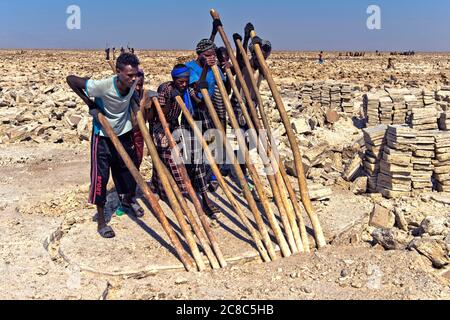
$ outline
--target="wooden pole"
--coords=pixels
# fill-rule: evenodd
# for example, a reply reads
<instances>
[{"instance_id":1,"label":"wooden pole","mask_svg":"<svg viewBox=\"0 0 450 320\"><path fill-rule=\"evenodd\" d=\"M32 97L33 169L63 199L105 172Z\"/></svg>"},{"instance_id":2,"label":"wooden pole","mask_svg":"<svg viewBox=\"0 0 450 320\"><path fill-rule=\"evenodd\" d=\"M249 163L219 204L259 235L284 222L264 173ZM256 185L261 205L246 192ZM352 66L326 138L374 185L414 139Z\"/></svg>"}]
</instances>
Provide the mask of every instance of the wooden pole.
<instances>
[{"instance_id":1,"label":"wooden pole","mask_svg":"<svg viewBox=\"0 0 450 320\"><path fill-rule=\"evenodd\" d=\"M262 121L268 137L267 145L271 144L273 151L274 149L278 155L277 145L271 143L275 141L264 108L262 97L259 91L258 84L254 76L254 71L250 63L250 61L239 36L234 36L236 47L240 53L244 62L247 72L247 77L249 77L254 92L255 92ZM278 185L285 185L287 190L300 226L300 234L302 242L302 246L298 245L299 249L303 246L304 251L308 253L310 252L308 235L303 217L302 211L298 203L297 197L289 179L283 161L278 161L278 166L273 162L275 171L279 169L284 184L280 180L279 174L276 175ZM253 118L257 117L256 110L252 111ZM297 234L293 225L294 237ZM280 187L283 193L285 188ZM255 119L256 124L259 122ZM285 195L282 199L286 199ZM297 237L295 241L298 241Z\"/></svg>"},{"instance_id":2,"label":"wooden pole","mask_svg":"<svg viewBox=\"0 0 450 320\"><path fill-rule=\"evenodd\" d=\"M157 218L168 236L187 271L194 271L195 269L194 262L191 257L187 254L174 231L170 225L164 213L157 200L135 166L133 161L124 148L107 120L103 114L99 113L98 118L99 122L116 149L135 180L142 191L144 196L153 209Z\"/></svg>"},{"instance_id":3,"label":"wooden pole","mask_svg":"<svg viewBox=\"0 0 450 320\"><path fill-rule=\"evenodd\" d=\"M275 158L272 152L271 147L266 138L266 144L264 145L261 138L264 136L261 133L258 137L255 132L262 133L258 117L252 121L249 115L246 107L230 69L227 69L226 72L235 96L239 103L248 126L251 139L257 143L260 154L264 164L268 180L271 186L275 201L280 214L291 249L293 253L303 252L303 246L300 234L293 211L284 188L284 184L279 169L278 162ZM264 156L266 151L268 158ZM223 98L228 100L228 96Z\"/></svg>"},{"instance_id":4,"label":"wooden pole","mask_svg":"<svg viewBox=\"0 0 450 320\"><path fill-rule=\"evenodd\" d=\"M251 110L256 110L254 106L252 98L249 90L244 79L242 72L239 67L239 65L229 40L224 30L223 26L218 26L218 31L227 49L228 53L233 65L238 81L241 85L243 91L248 104ZM300 245L299 237L300 237L299 233L296 234L296 242L292 234L292 229L290 225L284 223L289 242L291 244L291 248L296 249L297 245ZM213 19L220 21L220 17L218 13L213 9L210 12ZM297 230L295 220L296 219L291 219L293 215L291 211L290 216L290 220L293 224L294 229ZM244 117L245 115L246 108L243 108ZM277 200L282 200L281 197L284 194L280 194L280 198ZM275 200L277 201L276 195L275 191L274 196ZM280 213L281 217L283 213L283 208ZM283 201L286 202L287 198ZM294 250L295 253L298 250Z\"/></svg>"},{"instance_id":5,"label":"wooden pole","mask_svg":"<svg viewBox=\"0 0 450 320\"><path fill-rule=\"evenodd\" d=\"M181 208L171 186L168 178L164 169L164 165L159 156L156 148L153 142L150 138L149 132L146 128L144 118L140 110L136 112L136 117L138 124L143 136L158 175L171 207L177 219L183 234L197 264L199 271L205 270L205 265L202 257L194 237L185 219ZM190 223L194 227L195 219Z\"/></svg>"},{"instance_id":6,"label":"wooden pole","mask_svg":"<svg viewBox=\"0 0 450 320\"><path fill-rule=\"evenodd\" d=\"M203 150L204 150L212 170L225 194L229 200L231 204L240 218L242 222L247 229L254 241L256 246L262 257L263 261L267 262L271 261L271 257L267 253L266 249L261 241L261 238L257 231L254 228L240 207L238 203L230 189L222 176L208 145L205 140L200 130L197 126L189 111L180 96L176 96L176 100L181 108L184 116L186 120L189 124L197 138L201 142ZM276 259L276 255L272 258L272 259ZM251 212L254 214L256 212Z\"/></svg>"},{"instance_id":7,"label":"wooden pole","mask_svg":"<svg viewBox=\"0 0 450 320\"><path fill-rule=\"evenodd\" d=\"M201 89L201 92L204 98L209 113L214 124L219 131L223 133L224 137L222 142L228 157L231 161L244 194L246 200L254 217L264 243L266 246L272 259L276 259L276 254L271 242L270 237L263 220L260 214L256 203L240 166L234 153L233 149L226 138L226 131L221 122L214 107L207 89ZM266 202L265 210L270 210Z\"/></svg>"},{"instance_id":8,"label":"wooden pole","mask_svg":"<svg viewBox=\"0 0 450 320\"><path fill-rule=\"evenodd\" d=\"M115 73L116 75L117 71L113 61L109 60L107 60L108 63L114 75Z\"/></svg>"},{"instance_id":9,"label":"wooden pole","mask_svg":"<svg viewBox=\"0 0 450 320\"><path fill-rule=\"evenodd\" d=\"M280 94L271 74L270 70L264 58L260 45L256 43L253 47L262 71L265 78L268 83L275 101L284 125L286 129L289 141L293 152L295 164L298 176L299 187L303 204L310 218L314 230L316 242L319 249L320 248L326 246L325 238L317 215L315 212L308 194L308 189L303 167L302 158L298 145L296 137L294 133ZM256 36L256 32L252 30L251 35L253 40Z\"/></svg>"},{"instance_id":10,"label":"wooden pole","mask_svg":"<svg viewBox=\"0 0 450 320\"><path fill-rule=\"evenodd\" d=\"M255 184L256 189L271 227L284 256L287 257L291 255L291 251L289 248L274 214L266 195L264 189L262 182L258 174L256 169L249 159L249 152L245 142L245 139L241 132L227 93L217 66L215 64L212 68L216 81L223 98L226 109L232 123L232 126L235 131L240 149L241 149L245 156L245 163ZM289 240L289 224L285 225L286 232ZM276 188L274 188L274 198L279 197ZM293 241L289 243L295 248L295 242ZM276 199L278 205L279 199Z\"/></svg>"},{"instance_id":11,"label":"wooden pole","mask_svg":"<svg viewBox=\"0 0 450 320\"><path fill-rule=\"evenodd\" d=\"M185 166L180 155L180 151L171 132L165 116L158 100L155 96L152 100L158 114L159 119L163 128L173 154L175 163L177 163L177 167L186 186L187 191L195 208L204 229L218 259L222 267L226 267L227 265L222 252L219 246L216 238L212 231L207 217L203 210L203 208L193 187ZM174 180L172 178L170 183L174 186L178 188L177 183L173 184ZM172 176L169 172L169 177L173 177ZM149 134L147 138L151 138ZM189 217L190 220L194 218Z\"/></svg>"}]
</instances>

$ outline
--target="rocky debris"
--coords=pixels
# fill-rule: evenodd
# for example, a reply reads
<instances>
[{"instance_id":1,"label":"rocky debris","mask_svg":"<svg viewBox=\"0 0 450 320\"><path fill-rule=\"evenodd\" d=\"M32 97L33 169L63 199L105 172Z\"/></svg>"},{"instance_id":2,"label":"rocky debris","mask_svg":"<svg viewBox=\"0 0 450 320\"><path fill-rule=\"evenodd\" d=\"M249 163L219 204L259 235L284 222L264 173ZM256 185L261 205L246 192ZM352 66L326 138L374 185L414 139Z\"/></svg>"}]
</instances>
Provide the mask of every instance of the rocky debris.
<instances>
[{"instance_id":1,"label":"rocky debris","mask_svg":"<svg viewBox=\"0 0 450 320\"><path fill-rule=\"evenodd\" d=\"M408 223L405 218L404 213L401 209L397 208L394 208L395 222L395 224L399 229L407 232L409 230L408 227Z\"/></svg>"},{"instance_id":2,"label":"rocky debris","mask_svg":"<svg viewBox=\"0 0 450 320\"><path fill-rule=\"evenodd\" d=\"M423 103L420 102L420 101L415 94L408 94L403 97L407 108L407 113L406 122L409 123L410 123L412 114L412 110L415 108L418 108L423 107Z\"/></svg>"},{"instance_id":3,"label":"rocky debris","mask_svg":"<svg viewBox=\"0 0 450 320\"><path fill-rule=\"evenodd\" d=\"M58 143L65 142L81 142L80 135L90 136L90 127L86 126L82 132L76 130L79 122L84 118L90 120L86 110L75 95L69 92L70 89L61 86L52 86L50 87L33 89L26 91L19 89L9 89L3 94L2 99L4 107L0 111L0 121L3 125L0 131L0 138L3 143L13 143L26 141Z\"/></svg>"},{"instance_id":4,"label":"rocky debris","mask_svg":"<svg viewBox=\"0 0 450 320\"><path fill-rule=\"evenodd\" d=\"M330 109L329 109L326 111L325 118L327 123L334 124L339 121L340 117L336 110Z\"/></svg>"},{"instance_id":5,"label":"rocky debris","mask_svg":"<svg viewBox=\"0 0 450 320\"><path fill-rule=\"evenodd\" d=\"M360 155L358 154L356 155L355 155L351 162L348 165L345 170L343 174L343 178L347 181L351 181L356 176L360 169L362 165L362 161Z\"/></svg>"},{"instance_id":6,"label":"rocky debris","mask_svg":"<svg viewBox=\"0 0 450 320\"><path fill-rule=\"evenodd\" d=\"M432 197L433 200L440 203L448 205L450 205L450 195L440 194L433 194Z\"/></svg>"},{"instance_id":7,"label":"rocky debris","mask_svg":"<svg viewBox=\"0 0 450 320\"><path fill-rule=\"evenodd\" d=\"M351 187L351 191L356 195L361 195L366 193L367 191L368 181L368 177L359 177L352 183Z\"/></svg>"},{"instance_id":8,"label":"rocky debris","mask_svg":"<svg viewBox=\"0 0 450 320\"><path fill-rule=\"evenodd\" d=\"M325 187L319 184L311 184L313 185L308 185L308 188L310 199L314 201L321 201L329 199L332 196L333 192L331 188L329 187Z\"/></svg>"},{"instance_id":9,"label":"rocky debris","mask_svg":"<svg viewBox=\"0 0 450 320\"><path fill-rule=\"evenodd\" d=\"M384 148L383 157L380 163L380 173L377 182L377 191L387 198L402 196L409 196L412 189L411 187L411 183L413 167L411 163L412 152L408 151L411 145L415 141L414 134L410 132L409 128L402 126L388 126L387 135L387 144Z\"/></svg>"},{"instance_id":10,"label":"rocky debris","mask_svg":"<svg viewBox=\"0 0 450 320\"><path fill-rule=\"evenodd\" d=\"M372 236L375 242L381 245L384 249L389 250L402 250L406 249L413 238L406 232L395 228L389 229L382 229L378 228L380 229L376 229L372 232Z\"/></svg>"},{"instance_id":11,"label":"rocky debris","mask_svg":"<svg viewBox=\"0 0 450 320\"><path fill-rule=\"evenodd\" d=\"M423 220L420 225L423 234L424 233L428 234L431 236L435 236L444 235L444 236L449 232L449 228L445 225L448 225L448 220L446 217L434 216L429 216Z\"/></svg>"},{"instance_id":12,"label":"rocky debris","mask_svg":"<svg viewBox=\"0 0 450 320\"><path fill-rule=\"evenodd\" d=\"M405 88L386 88L386 91L389 95L393 102L392 117L392 124L404 124L407 117L408 111L408 106L406 103L406 96L411 97L409 90Z\"/></svg>"},{"instance_id":13,"label":"rocky debris","mask_svg":"<svg viewBox=\"0 0 450 320\"><path fill-rule=\"evenodd\" d=\"M436 108L432 107L426 107L424 108L413 108L412 111L411 122L410 124L413 129L420 130L438 130L438 114Z\"/></svg>"},{"instance_id":14,"label":"rocky debris","mask_svg":"<svg viewBox=\"0 0 450 320\"><path fill-rule=\"evenodd\" d=\"M342 84L341 89L341 96L340 94L341 100L341 107L343 112L347 114L353 114L355 110L354 107L354 103L352 100L352 92L354 88L349 84Z\"/></svg>"},{"instance_id":15,"label":"rocky debris","mask_svg":"<svg viewBox=\"0 0 450 320\"><path fill-rule=\"evenodd\" d=\"M379 100L379 120L381 124L387 124L385 125L393 124L393 111L394 105L393 98L390 96L385 92L383 92Z\"/></svg>"},{"instance_id":16,"label":"rocky debris","mask_svg":"<svg viewBox=\"0 0 450 320\"><path fill-rule=\"evenodd\" d=\"M329 80L325 81L309 81L304 83L300 90L300 94L299 99L301 110L308 114L307 118L312 128L319 127L324 127L326 123L330 124L334 124L339 121L340 117L339 113L350 115L355 113L354 105L356 104L356 98L358 95L358 87L355 85Z\"/></svg>"},{"instance_id":17,"label":"rocky debris","mask_svg":"<svg viewBox=\"0 0 450 320\"><path fill-rule=\"evenodd\" d=\"M366 120L367 125L368 127L372 127L378 125L380 120L379 119L379 111L380 99L378 95L374 93L368 93L363 96L363 103L364 113Z\"/></svg>"},{"instance_id":18,"label":"rocky debris","mask_svg":"<svg viewBox=\"0 0 450 320\"><path fill-rule=\"evenodd\" d=\"M81 210L93 207L87 203L86 199L86 195L89 191L89 185L86 185L75 190L38 203L34 203L26 205L21 206L18 210L20 213L28 215L39 215L49 217L54 217L62 215L75 210Z\"/></svg>"},{"instance_id":19,"label":"rocky debris","mask_svg":"<svg viewBox=\"0 0 450 320\"><path fill-rule=\"evenodd\" d=\"M404 196L417 195L432 191L434 182L436 182L435 189L440 192L450 192L450 176L447 172L450 168L450 136L444 131L420 131L410 128L406 125L389 125L386 131L384 125L363 130L366 149L364 156L364 169L368 177L368 192L379 192L388 198L395 198Z\"/></svg>"},{"instance_id":20,"label":"rocky debris","mask_svg":"<svg viewBox=\"0 0 450 320\"><path fill-rule=\"evenodd\" d=\"M435 147L435 158L432 162L434 169L434 173L433 177L436 182L436 187L438 191L443 192L450 192L450 132L440 132L434 136L436 142Z\"/></svg>"},{"instance_id":21,"label":"rocky debris","mask_svg":"<svg viewBox=\"0 0 450 320\"><path fill-rule=\"evenodd\" d=\"M389 229L393 227L394 227L395 221L395 217L392 211L388 209L377 204L375 204L370 216L369 225L378 228Z\"/></svg>"},{"instance_id":22,"label":"rocky debris","mask_svg":"<svg viewBox=\"0 0 450 320\"><path fill-rule=\"evenodd\" d=\"M426 107L436 107L436 99L435 91L427 89L424 89L422 92L423 102L423 106Z\"/></svg>"},{"instance_id":23,"label":"rocky debris","mask_svg":"<svg viewBox=\"0 0 450 320\"><path fill-rule=\"evenodd\" d=\"M450 231L444 240L445 243L447 248L447 251L450 252Z\"/></svg>"},{"instance_id":24,"label":"rocky debris","mask_svg":"<svg viewBox=\"0 0 450 320\"><path fill-rule=\"evenodd\" d=\"M437 129L437 118L440 118L438 113L448 110L448 95L444 98L442 92L424 89L410 88L400 88L386 87L383 89L374 90L363 95L363 113L368 127L372 127L381 124L391 125L408 123L414 128L420 130L433 130ZM446 118L444 114L443 123ZM436 101L435 97L440 100Z\"/></svg>"},{"instance_id":25,"label":"rocky debris","mask_svg":"<svg viewBox=\"0 0 450 320\"><path fill-rule=\"evenodd\" d=\"M446 131L450 131L450 110L448 111L442 112L440 117L439 120L439 126L440 130Z\"/></svg>"},{"instance_id":26,"label":"rocky debris","mask_svg":"<svg viewBox=\"0 0 450 320\"><path fill-rule=\"evenodd\" d=\"M292 126L295 133L298 134L304 134L312 132L310 124L303 118L300 119L296 119L292 122Z\"/></svg>"},{"instance_id":27,"label":"rocky debris","mask_svg":"<svg viewBox=\"0 0 450 320\"><path fill-rule=\"evenodd\" d=\"M418 197L413 199L408 197L404 197L393 199L379 199L375 201L381 204L375 204L372 212L368 220L368 224L363 227L360 236L361 240L372 244L380 246L387 250L401 250L406 249L415 250L433 261L433 265L437 268L441 268L447 262L443 257L448 257L450 245L450 205L445 203L446 197L441 194L435 193L425 193ZM434 200L436 197L439 201Z\"/></svg>"},{"instance_id":28,"label":"rocky debris","mask_svg":"<svg viewBox=\"0 0 450 320\"><path fill-rule=\"evenodd\" d=\"M364 155L364 169L368 176L368 191L373 192L377 191L377 184L380 167L379 164L383 153L383 149L386 143L386 134L387 126L383 125L378 126L374 127L363 130L366 151Z\"/></svg>"},{"instance_id":29,"label":"rocky debris","mask_svg":"<svg viewBox=\"0 0 450 320\"><path fill-rule=\"evenodd\" d=\"M407 247L411 250L415 250L429 259L432 263L435 268L442 268L449 264L449 253L448 249L443 241L433 239L429 238L417 238L412 241Z\"/></svg>"},{"instance_id":30,"label":"rocky debris","mask_svg":"<svg viewBox=\"0 0 450 320\"><path fill-rule=\"evenodd\" d=\"M415 194L420 194L424 192L428 192L432 191L433 184L432 183L433 169L432 160L435 156L435 143L434 132L429 133L422 131L418 131L416 134L416 141L413 145L413 156L411 160L413 165L412 182L412 188Z\"/></svg>"}]
</instances>

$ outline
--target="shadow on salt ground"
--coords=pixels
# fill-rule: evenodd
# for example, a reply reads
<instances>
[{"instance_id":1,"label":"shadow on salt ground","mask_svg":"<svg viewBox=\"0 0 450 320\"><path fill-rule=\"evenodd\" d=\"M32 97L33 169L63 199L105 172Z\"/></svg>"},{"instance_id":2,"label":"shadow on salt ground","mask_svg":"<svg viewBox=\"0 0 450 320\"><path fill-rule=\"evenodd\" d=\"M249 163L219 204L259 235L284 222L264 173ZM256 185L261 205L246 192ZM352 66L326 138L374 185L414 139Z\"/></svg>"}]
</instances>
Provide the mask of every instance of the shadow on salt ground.
<instances>
[{"instance_id":1,"label":"shadow on salt ground","mask_svg":"<svg viewBox=\"0 0 450 320\"><path fill-rule=\"evenodd\" d=\"M128 218L139 226L143 230L163 247L166 249L178 259L178 255L175 250L173 246L165 240L154 230L142 220L134 216L133 214L127 213ZM105 206L105 219L108 224L110 223L120 203L118 195L116 190L117 189L113 188L108 191L107 196L107 203ZM185 250L189 250L187 243L183 239L181 230L176 223L173 222L170 218L166 216L170 225L174 230L180 240L182 245ZM143 199L152 213L156 217L151 207L145 199ZM96 214L93 219L95 222L97 214Z\"/></svg>"},{"instance_id":2,"label":"shadow on salt ground","mask_svg":"<svg viewBox=\"0 0 450 320\"><path fill-rule=\"evenodd\" d=\"M221 221L219 221L219 224L221 228L229 233L239 240L246 242L254 248L257 249L253 242L247 238L243 236L225 224ZM231 222L240 229L248 235L248 231L244 225L235 217L225 210L221 208L221 211L222 215L228 218L230 222ZM220 195L216 194L215 196L226 206L231 210L233 210L227 203ZM249 220L251 224L255 227L255 226L253 222Z\"/></svg>"}]
</instances>

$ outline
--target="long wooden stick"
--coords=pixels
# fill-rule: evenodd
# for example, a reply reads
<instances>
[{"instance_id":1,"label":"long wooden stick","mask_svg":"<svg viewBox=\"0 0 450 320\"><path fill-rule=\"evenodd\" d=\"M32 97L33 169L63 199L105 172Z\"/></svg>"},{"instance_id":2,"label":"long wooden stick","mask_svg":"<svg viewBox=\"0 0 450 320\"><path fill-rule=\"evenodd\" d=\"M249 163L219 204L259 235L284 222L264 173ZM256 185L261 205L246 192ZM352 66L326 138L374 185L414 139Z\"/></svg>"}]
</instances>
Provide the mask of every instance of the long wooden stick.
<instances>
[{"instance_id":1,"label":"long wooden stick","mask_svg":"<svg viewBox=\"0 0 450 320\"><path fill-rule=\"evenodd\" d=\"M278 208L289 244L293 253L303 252L303 246L300 234L293 211L289 203L288 198L284 190L284 186L278 165L278 161L274 158L269 142L264 145L261 138L263 135L257 135L256 130L262 133L259 123L259 119L254 119L255 125L253 123L248 113L247 109L233 76L231 70L227 68L226 72L235 96L239 103L248 126L251 139L256 142L260 151L260 155L263 161L265 168L267 177L271 187L277 208ZM269 158L263 157L265 149ZM224 99L228 99L227 95Z\"/></svg>"},{"instance_id":2,"label":"long wooden stick","mask_svg":"<svg viewBox=\"0 0 450 320\"><path fill-rule=\"evenodd\" d=\"M109 60L107 60L108 63L113 73L115 74L117 71L113 61Z\"/></svg>"},{"instance_id":3,"label":"long wooden stick","mask_svg":"<svg viewBox=\"0 0 450 320\"><path fill-rule=\"evenodd\" d=\"M260 45L256 43L254 47L255 52L265 78L269 85L278 110L286 130L291 147L293 152L295 165L298 175L298 180L302 201L311 221L314 231L316 241L318 248L326 246L325 238L317 215L315 212L310 199L302 161L302 157L299 149L296 137L294 133L285 108L283 101L273 78L270 70L264 58ZM252 30L251 35L253 40L256 36L256 32Z\"/></svg>"},{"instance_id":4,"label":"long wooden stick","mask_svg":"<svg viewBox=\"0 0 450 320\"><path fill-rule=\"evenodd\" d=\"M215 64L212 68L218 86L224 101L225 106L237 138L240 149L242 150L245 156L245 163L255 184L255 187L258 194L271 227L284 256L287 257L291 255L291 251L285 239L268 200L261 180L254 165L251 162L249 158L249 152L244 138L240 129L232 107L224 84L217 66ZM285 227L289 240L289 222ZM292 237L292 242L290 242L291 247L296 248ZM279 196L275 187L274 193L274 197Z\"/></svg>"},{"instance_id":5,"label":"long wooden stick","mask_svg":"<svg viewBox=\"0 0 450 320\"><path fill-rule=\"evenodd\" d=\"M257 205L240 166L234 153L233 149L226 138L226 131L221 122L218 116L208 92L205 88L200 90L204 98L210 116L214 124L219 131L222 132L224 138L222 139L225 150L229 159L230 159L244 194L244 196L254 217L264 243L270 255L273 260L277 258L276 254L274 249L268 232L258 209Z\"/></svg>"},{"instance_id":6,"label":"long wooden stick","mask_svg":"<svg viewBox=\"0 0 450 320\"><path fill-rule=\"evenodd\" d=\"M174 181L171 175L163 163L161 161L161 168L164 172L164 176L168 179L169 185L172 189L179 204L182 210L188 219L196 235L208 258L213 269L217 269L221 267L220 266L217 260L212 251L209 243L203 233L191 211L183 197L182 193L179 189L178 185ZM139 126L148 149L153 149L154 144L152 140L149 132L144 122L144 127ZM138 124L142 124L142 121L138 120ZM160 172L157 173L160 175ZM141 107L142 110L142 104Z\"/></svg>"},{"instance_id":7,"label":"long wooden stick","mask_svg":"<svg viewBox=\"0 0 450 320\"><path fill-rule=\"evenodd\" d=\"M141 132L143 136L158 175L171 207L177 219L183 234L197 264L199 271L205 270L205 265L202 257L194 237L185 219L181 208L171 186L168 178L164 169L164 165L161 160L154 144L150 137L148 130L145 125L145 120L140 110L136 112L136 118ZM195 221L190 223L193 227Z\"/></svg>"},{"instance_id":8,"label":"long wooden stick","mask_svg":"<svg viewBox=\"0 0 450 320\"><path fill-rule=\"evenodd\" d=\"M254 241L256 246L262 257L263 261L267 262L272 261L267 253L266 249L261 241L261 238L257 231L254 228L240 207L238 203L226 182L221 174L219 167L217 165L208 145L205 140L201 131L197 126L189 111L180 96L176 96L176 100L178 104L181 108L184 116L186 120L189 124L193 131L196 137L201 143L202 147L205 152L207 159L212 170L225 194L229 200L234 209L239 216L242 222L247 229Z\"/></svg>"},{"instance_id":9,"label":"long wooden stick","mask_svg":"<svg viewBox=\"0 0 450 320\"><path fill-rule=\"evenodd\" d=\"M187 171L185 166L180 155L180 151L171 132L165 116L158 100L155 96L152 100L158 114L159 119L163 128L173 154L175 162L183 180L189 195L209 240L220 263L221 267L226 267L227 265L222 252L218 244L217 240L210 227L210 225L199 199L193 187Z\"/></svg>"},{"instance_id":10,"label":"long wooden stick","mask_svg":"<svg viewBox=\"0 0 450 320\"><path fill-rule=\"evenodd\" d=\"M253 109L256 110L254 106L252 98L249 90L244 79L243 75L238 62L232 48L227 36L224 30L223 26L219 26L218 31L226 47L234 68L238 82L240 83L247 101L251 110ZM285 230L287 234L289 243L294 250L294 252L297 252L297 245L300 245L300 236L297 232L295 239L292 234L292 230L291 226L286 223L286 220L284 220ZM213 19L216 20L221 20L219 15L213 8L210 12ZM293 223L293 228L297 231L295 220L296 219L291 219L293 215L291 211L289 220ZM274 196L276 202L280 200L282 195L275 191ZM281 208L280 215L282 219L285 218L284 214L286 211ZM270 186L275 188L275 185L274 186L272 182ZM286 197L283 202L287 202ZM245 110L243 110L244 115L245 117ZM278 168L274 171L277 172Z\"/></svg>"},{"instance_id":11,"label":"long wooden stick","mask_svg":"<svg viewBox=\"0 0 450 320\"><path fill-rule=\"evenodd\" d=\"M171 186L176 198L181 206L182 211L188 218L196 235L206 254L210 262L213 269L217 269L220 268L219 264L211 249L209 244L198 225L189 208L183 197L181 192L176 184L172 183L173 181L169 178L173 178L162 162L160 168L165 172L165 176L170 180L168 186ZM149 144L152 141L144 119L140 121L136 118L138 125L148 149L150 150ZM145 108L145 104L148 102L144 99L140 104L140 110L141 116ZM114 73L114 63L108 60L108 62ZM169 198L169 202L174 200ZM197 255L197 259L202 257ZM222 262L226 261L222 257ZM201 267L199 271L202 271L203 267ZM145 89L144 91L144 98L145 96ZM163 186L164 189L164 183Z\"/></svg>"},{"instance_id":12,"label":"long wooden stick","mask_svg":"<svg viewBox=\"0 0 450 320\"><path fill-rule=\"evenodd\" d=\"M267 145L271 144L272 149L278 154L277 145L271 143L275 141L264 108L262 97L259 91L258 84L254 76L254 71L251 65L246 51L239 37L233 37L238 51L241 55L247 71L247 76L250 79L252 87L257 99L257 103L260 113L262 121L268 137ZM274 164L274 171L278 168L285 186L287 190L293 206L296 215L299 222L302 245L301 247L298 243L299 251L303 246L304 251L308 253L310 252L308 235L301 208L300 208L296 194L287 175L286 169L284 165L283 161L278 161L278 166ZM279 173L276 176L278 185L283 185L279 178ZM293 226L294 237L297 235L295 226ZM253 118L257 112L252 110L252 111ZM280 187L281 191L284 192L284 188ZM257 119L254 124L258 124ZM285 195L282 199L286 199ZM297 237L295 241L298 241Z\"/></svg>"},{"instance_id":13,"label":"long wooden stick","mask_svg":"<svg viewBox=\"0 0 450 320\"><path fill-rule=\"evenodd\" d=\"M194 262L191 257L187 254L174 231L170 225L164 213L157 200L140 174L134 163L122 145L120 141L107 120L103 114L99 113L98 118L99 122L121 157L135 180L142 191L144 196L151 206L157 218L168 236L187 271L194 271L195 269Z\"/></svg>"}]
</instances>

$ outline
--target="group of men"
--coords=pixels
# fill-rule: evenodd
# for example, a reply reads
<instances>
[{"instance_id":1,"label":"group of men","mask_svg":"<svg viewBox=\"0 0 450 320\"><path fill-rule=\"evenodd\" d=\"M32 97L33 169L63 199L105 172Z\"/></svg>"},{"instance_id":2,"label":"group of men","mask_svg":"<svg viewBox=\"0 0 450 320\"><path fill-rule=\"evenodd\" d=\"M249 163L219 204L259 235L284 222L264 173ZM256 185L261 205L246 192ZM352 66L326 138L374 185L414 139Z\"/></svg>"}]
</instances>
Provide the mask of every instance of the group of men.
<instances>
[{"instance_id":1,"label":"group of men","mask_svg":"<svg viewBox=\"0 0 450 320\"><path fill-rule=\"evenodd\" d=\"M116 75L102 80L95 80L72 75L67 77L67 82L74 92L86 103L93 118L93 130L91 144L91 185L89 195L89 203L97 206L98 233L105 238L115 238L115 232L107 223L105 217L105 207L107 196L107 185L111 173L120 201L119 211L133 213L138 217L143 217L143 211L136 202L136 182L107 135L102 128L98 119L99 113L103 114L111 126L128 154L134 161L138 169L142 162L144 151L144 142L143 137L136 123L135 114L139 109L143 112L160 158L169 170L182 192L187 195L186 187L173 157L172 152L155 108L151 104L152 98L157 97L172 133L180 129L187 133L178 137L181 144L183 157L189 177L202 203L205 213L212 219L216 219L221 212L207 194L217 188L217 180L204 161L200 162L193 158L201 151L201 145L196 138L192 129L183 115L180 122L181 108L176 101L176 97L180 96L195 121L199 124L203 133L214 127L211 117L205 104L201 89L207 89L221 122L226 126L227 122L224 104L211 67L218 64L223 82L227 83L225 69L229 68L233 71L226 48L217 48L212 38L200 40L196 47L197 59L184 64L175 65L171 73L172 81L161 84L156 92L144 91L144 71L139 68L140 61L134 53L124 52L116 59ZM166 199L164 191L157 172L154 169L151 183L152 191L162 199ZM235 113L243 129L247 127L238 103L231 96ZM272 48L270 42L258 39L265 57L269 56ZM251 62L255 70L259 69L252 42L248 47L251 54ZM249 41L249 28L246 27L245 48ZM229 84L225 85L232 96Z\"/></svg>"}]
</instances>

